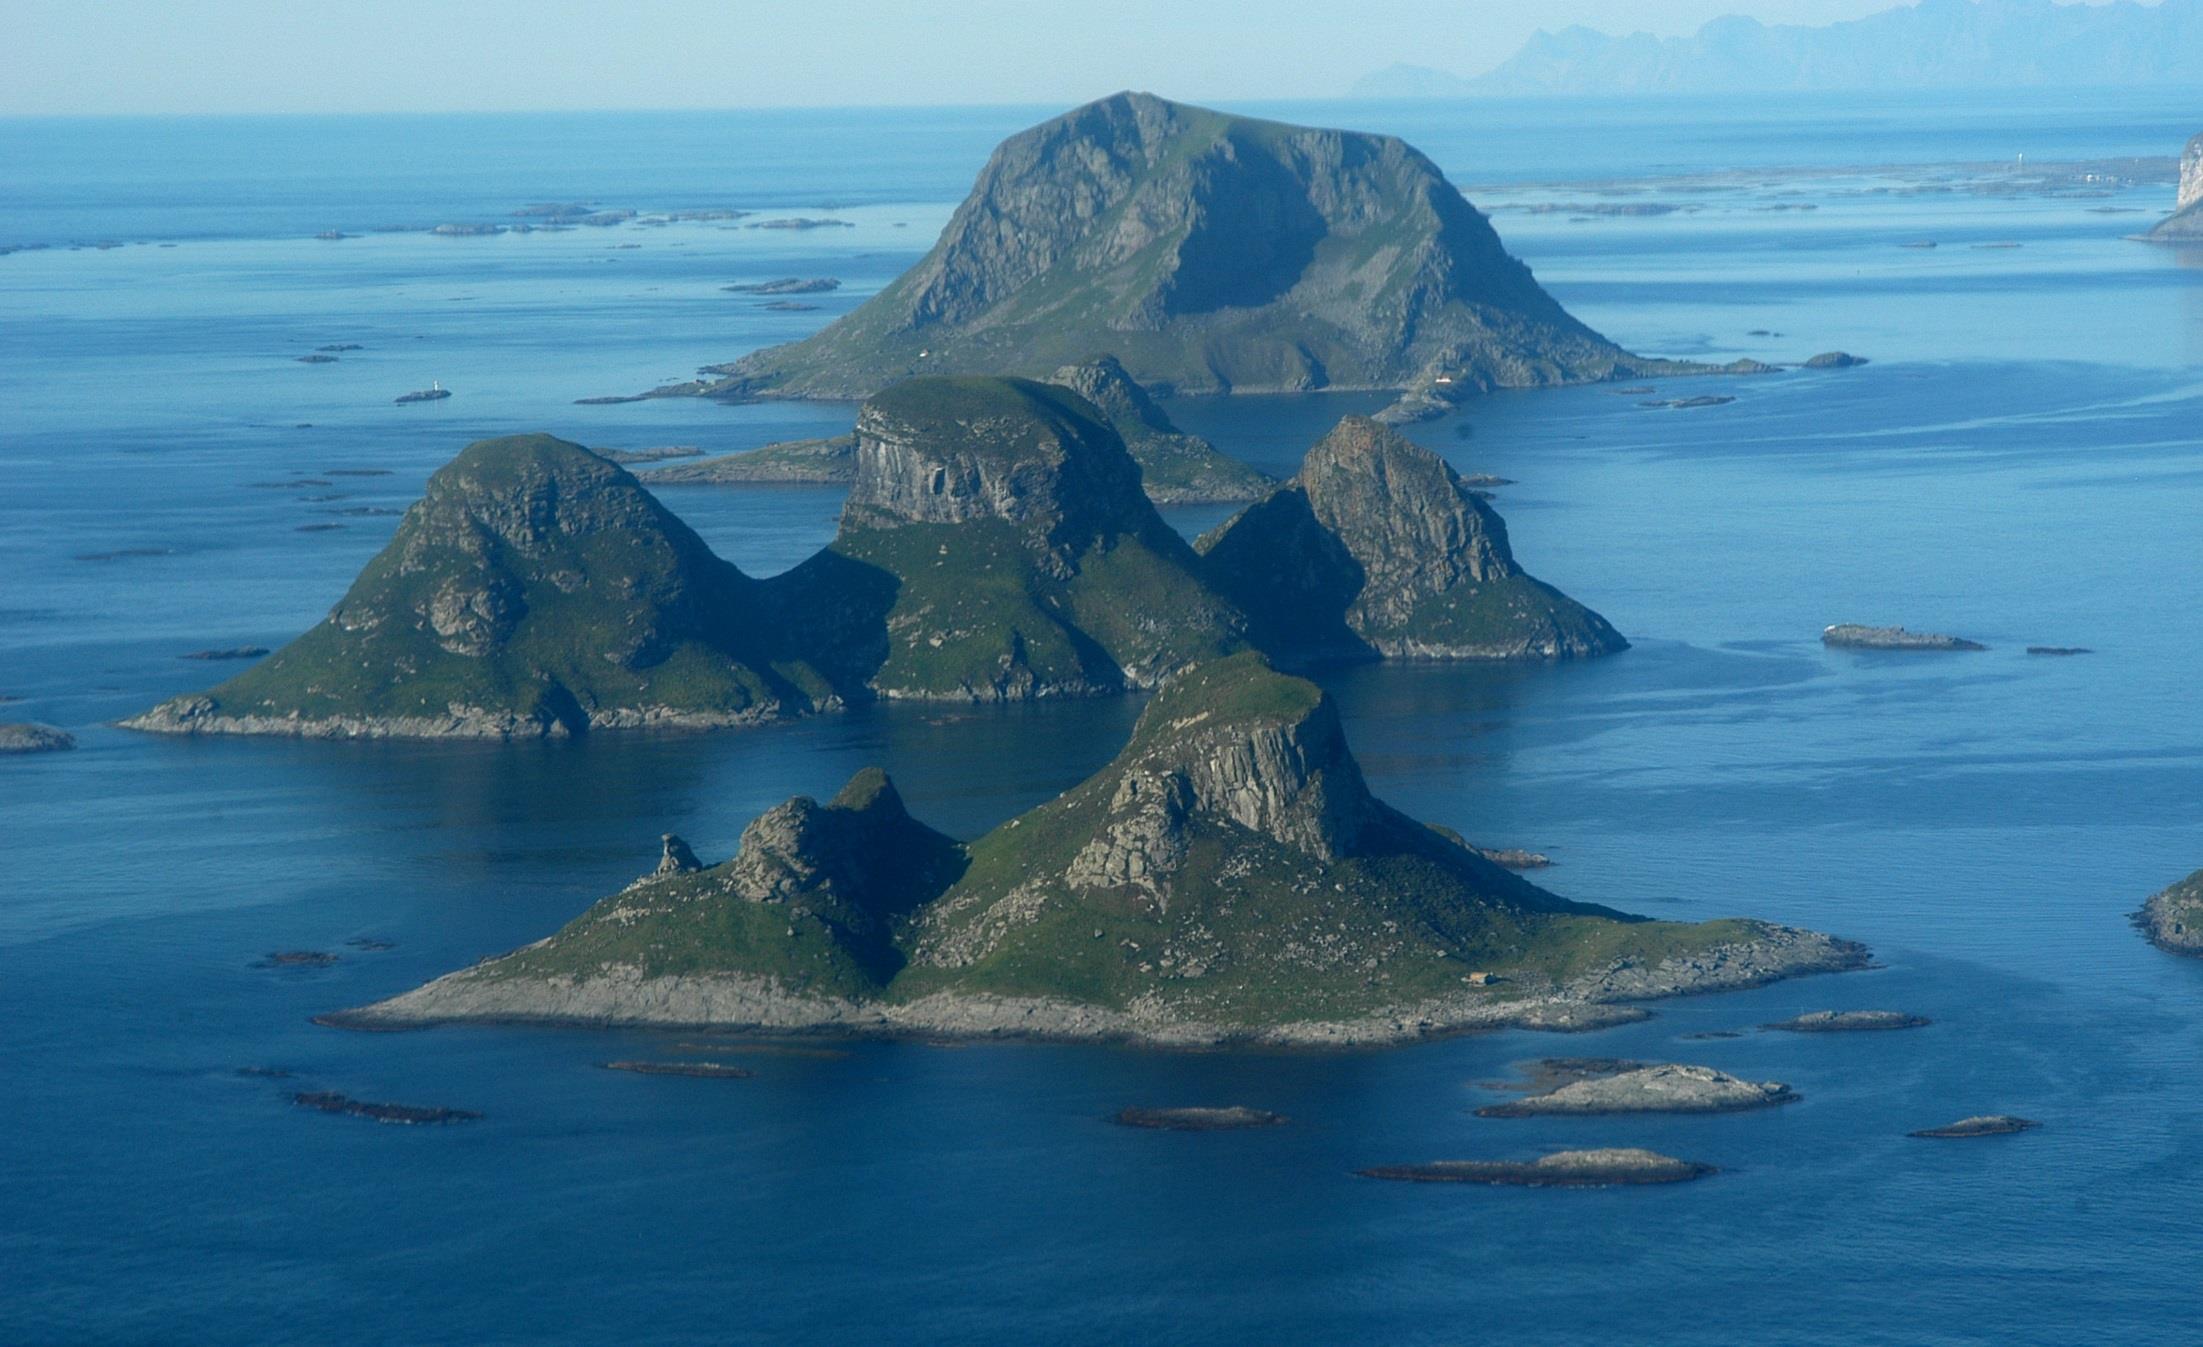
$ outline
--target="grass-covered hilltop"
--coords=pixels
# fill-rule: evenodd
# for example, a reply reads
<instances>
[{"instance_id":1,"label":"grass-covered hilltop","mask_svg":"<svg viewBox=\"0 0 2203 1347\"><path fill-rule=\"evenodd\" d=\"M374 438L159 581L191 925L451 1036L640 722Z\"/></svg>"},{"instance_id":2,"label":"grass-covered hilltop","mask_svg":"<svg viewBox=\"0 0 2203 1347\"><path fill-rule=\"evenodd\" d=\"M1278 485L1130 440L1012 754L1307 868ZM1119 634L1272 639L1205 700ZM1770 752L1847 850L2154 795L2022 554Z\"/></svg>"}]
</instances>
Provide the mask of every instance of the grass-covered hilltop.
<instances>
[{"instance_id":1,"label":"grass-covered hilltop","mask_svg":"<svg viewBox=\"0 0 2203 1347\"><path fill-rule=\"evenodd\" d=\"M1398 390L1428 402L1495 387L1535 386L1694 368L1633 357L1568 315L1506 251L1488 222L1422 153L1393 137L1258 121L1128 91L1091 103L1011 137L997 148L930 253L888 288L810 338L750 354L674 391L725 397L861 398L913 374L1010 373L1036 377L1098 351L1113 351L1132 378L1161 394L1337 388Z\"/></svg>"},{"instance_id":2,"label":"grass-covered hilltop","mask_svg":"<svg viewBox=\"0 0 2203 1347\"><path fill-rule=\"evenodd\" d=\"M769 588L723 561L622 469L571 443L543 434L478 441L430 478L425 494L323 622L253 668L203 694L176 698L124 723L145 730L350 736L496 736L569 733L587 728L655 724L718 725L753 722L832 701L834 690L774 637L785 632Z\"/></svg>"},{"instance_id":3,"label":"grass-covered hilltop","mask_svg":"<svg viewBox=\"0 0 2203 1347\"><path fill-rule=\"evenodd\" d=\"M799 796L750 824L733 859L700 870L667 866L597 904L550 938L337 1018L356 1025L502 1020L1202 1041L1382 1042L1473 1025L1556 1022L1608 1002L1731 988L1862 965L1863 948L1811 932L1739 919L1690 924L1649 921L1558 897L1485 861L1449 831L1413 821L1370 795L1331 702L1319 689L1244 653L1194 667L1155 695L1118 758L1072 790L963 846L913 820L882 773L864 771L827 805Z\"/></svg>"},{"instance_id":4,"label":"grass-covered hilltop","mask_svg":"<svg viewBox=\"0 0 2203 1347\"><path fill-rule=\"evenodd\" d=\"M1311 450L1296 477L1200 540L1204 576L1249 615L1251 640L1274 657L1297 662L1382 656L1461 659L1578 658L1626 650L1628 642L1597 613L1525 573L1513 557L1504 523L1439 456L1369 418L1348 417Z\"/></svg>"},{"instance_id":5,"label":"grass-covered hilltop","mask_svg":"<svg viewBox=\"0 0 2203 1347\"><path fill-rule=\"evenodd\" d=\"M1300 474L1194 548L1161 519L1111 417L1068 387L1017 379L939 376L906 381L866 401L856 424L853 480L834 542L786 575L757 580L718 558L625 470L576 445L541 434L477 442L431 478L425 494L325 621L247 672L206 692L175 698L124 723L146 731L339 737L556 736L609 727L741 725L881 697L994 702L1154 688L1185 667L1252 646L1288 663L1363 657L1561 658L1621 649L1627 644L1595 614L1524 574L1509 553L1504 526L1437 457L1370 421L1350 418L1311 453Z\"/></svg>"}]
</instances>

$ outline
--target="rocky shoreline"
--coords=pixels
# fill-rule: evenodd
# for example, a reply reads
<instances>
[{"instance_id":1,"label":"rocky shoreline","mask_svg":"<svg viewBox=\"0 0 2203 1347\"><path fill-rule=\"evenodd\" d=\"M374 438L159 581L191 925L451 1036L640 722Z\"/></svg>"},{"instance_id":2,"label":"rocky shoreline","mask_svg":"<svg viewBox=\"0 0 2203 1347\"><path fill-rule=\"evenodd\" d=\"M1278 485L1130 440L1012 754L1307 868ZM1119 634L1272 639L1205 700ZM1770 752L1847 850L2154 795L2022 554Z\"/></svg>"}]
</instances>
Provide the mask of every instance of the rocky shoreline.
<instances>
[{"instance_id":1,"label":"rocky shoreline","mask_svg":"<svg viewBox=\"0 0 2203 1347\"><path fill-rule=\"evenodd\" d=\"M1381 1046L1482 1030L1573 1028L1569 1018L1581 1011L1602 1028L1608 1011L1642 1019L1641 1007L1613 1004L1743 989L1797 976L1864 968L1868 951L1857 943L1795 928L1769 926L1760 938L1646 966L1613 967L1539 995L1502 1000L1488 990L1466 989L1458 995L1349 1019L1256 1025L1215 1023L1178 1017L1169 1007L1149 1000L1118 1009L1054 999L934 994L907 1001L864 1001L790 993L769 979L726 975L645 977L632 968L609 969L591 978L486 976L482 965L454 972L391 999L318 1017L317 1022L340 1028L386 1031L464 1022L575 1027L707 1028L774 1033L801 1031L879 1038L1017 1039L1185 1046L1255 1045L1320 1047Z\"/></svg>"}]
</instances>

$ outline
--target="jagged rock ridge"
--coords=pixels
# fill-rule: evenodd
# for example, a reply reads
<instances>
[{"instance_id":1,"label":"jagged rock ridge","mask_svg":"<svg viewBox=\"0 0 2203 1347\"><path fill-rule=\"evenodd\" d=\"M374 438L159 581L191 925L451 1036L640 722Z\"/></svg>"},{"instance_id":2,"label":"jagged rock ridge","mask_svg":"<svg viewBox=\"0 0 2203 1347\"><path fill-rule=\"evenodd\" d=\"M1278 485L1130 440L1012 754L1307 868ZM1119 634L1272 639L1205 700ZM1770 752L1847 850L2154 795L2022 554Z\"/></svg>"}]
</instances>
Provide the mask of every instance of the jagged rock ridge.
<instances>
[{"instance_id":1,"label":"jagged rock ridge","mask_svg":"<svg viewBox=\"0 0 2203 1347\"><path fill-rule=\"evenodd\" d=\"M1180 432L1167 415L1113 355L1102 355L1086 362L1063 366L1049 380L1072 389L1100 409L1110 420L1141 469L1143 490L1157 505L1252 500L1266 493L1274 483L1264 474L1221 453L1204 439Z\"/></svg>"},{"instance_id":2,"label":"jagged rock ridge","mask_svg":"<svg viewBox=\"0 0 2203 1347\"><path fill-rule=\"evenodd\" d=\"M1536 386L1678 367L1633 358L1568 315L1505 250L1489 224L1421 153L1394 137L1289 125L1224 114L1139 93L1119 93L1024 131L999 145L932 251L886 290L812 337L713 368L687 391L725 397L862 397L912 373L1012 373L1036 376L1100 350L1114 351L1132 378L1160 392L1440 388L1450 396L1498 386Z\"/></svg>"},{"instance_id":3,"label":"jagged rock ridge","mask_svg":"<svg viewBox=\"0 0 2203 1347\"><path fill-rule=\"evenodd\" d=\"M575 445L543 435L477 442L445 468L326 621L244 674L206 693L174 699L125 724L165 732L418 737L558 735L616 726L743 724L879 696L995 700L1101 693L1152 685L1178 668L1242 646L1243 618L1196 576L1198 558L1140 491L1140 472L1107 419L1080 397L1054 385L977 378L910 381L866 403L857 430L857 473L835 543L789 573L760 582L719 559L624 470Z\"/></svg>"},{"instance_id":4,"label":"jagged rock ridge","mask_svg":"<svg viewBox=\"0 0 2203 1347\"><path fill-rule=\"evenodd\" d=\"M869 1032L1004 1033L1173 1040L1367 1041L1402 1038L1456 1026L1533 1020L1556 1006L1749 985L1787 975L1859 966L1863 949L1811 933L1735 920L1692 925L1645 921L1550 895L1372 797L1346 744L1334 705L1317 689L1244 654L1198 666L1153 699L1120 757L1082 784L963 847L911 819L883 775L867 771L825 807L800 796L752 823L734 860L699 871L649 875L593 908L554 937L343 1018L372 1025L479 1019L845 1028Z\"/></svg>"},{"instance_id":5,"label":"jagged rock ridge","mask_svg":"<svg viewBox=\"0 0 2203 1347\"><path fill-rule=\"evenodd\" d=\"M1573 658L1618 652L1628 644L1602 617L1526 574L1514 559L1503 519L1471 491L1443 459L1369 418L1348 417L1310 451L1297 476L1199 541L1205 577L1249 615L1253 642L1273 656L1294 661L1387 657L1464 658Z\"/></svg>"}]
</instances>

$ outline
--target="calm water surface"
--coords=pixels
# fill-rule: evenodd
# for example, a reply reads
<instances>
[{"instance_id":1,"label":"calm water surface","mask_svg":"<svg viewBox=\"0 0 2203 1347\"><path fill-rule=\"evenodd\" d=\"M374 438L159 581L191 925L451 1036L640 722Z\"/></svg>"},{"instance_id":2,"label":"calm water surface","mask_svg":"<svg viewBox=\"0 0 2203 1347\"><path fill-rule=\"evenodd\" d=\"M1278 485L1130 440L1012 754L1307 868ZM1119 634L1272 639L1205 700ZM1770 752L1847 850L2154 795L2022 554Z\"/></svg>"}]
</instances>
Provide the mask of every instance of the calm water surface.
<instances>
[{"instance_id":1,"label":"calm water surface","mask_svg":"<svg viewBox=\"0 0 2203 1347\"><path fill-rule=\"evenodd\" d=\"M544 934L648 865L669 827L716 860L760 809L882 763L927 820L967 836L1054 794L1111 757L1139 709L1132 699L1013 709L878 708L753 732L498 746L165 741L106 723L222 673L182 652L288 639L328 609L436 467L474 436L541 427L596 446L737 448L846 426L847 407L572 406L810 331L886 283L931 241L993 141L1045 111L0 124L0 244L51 243L0 262L0 694L80 735L78 751L0 765L0 1083L0 1341L32 1343L1177 1342L2073 1343L2181 1340L2195 1326L2193 1216L2203 1198L2203 965L2151 951L2123 917L2203 859L2203 738L2193 654L2203 643L2203 266L2120 238L2153 218L2169 188L2064 198L1880 191L1876 174L1774 172L1694 194L1695 213L1586 221L1501 207L1585 199L1586 182L1709 172L2171 153L2194 113L2154 98L2065 96L2057 103L1347 105L1260 110L1407 133L1490 207L1509 244L1576 313L1635 350L1787 360L1838 346L1875 358L1859 371L1680 384L1736 403L1671 413L1603 388L1495 396L1413 433L1465 469L1516 478L1498 500L1526 565L1606 613L1638 648L1564 669L1363 668L1329 677L1373 786L1416 815L1556 856L1555 890L1670 918L1759 914L1868 940L1880 969L1662 1006L1650 1022L1570 1040L1514 1032L1366 1053L1173 1053L1067 1046L875 1044L751 1053L749 1082L633 1077L594 1064L664 1050L650 1034L473 1029L360 1036L307 1023ZM1475 1120L1510 1062L1556 1052L1692 1060L1795 1085L1805 1102L1768 1114L1676 1120ZM1359 1165L1634 1143L1722 1165L1718 1178L1673 1190L1565 1193L1432 1189L1357 1181ZM836 490L685 488L663 496L725 555L758 575L790 567L832 534ZM372 230L495 217L534 199L835 215L856 227L796 234L702 223L463 240ZM1176 403L1180 423L1279 473L1356 398L1320 396ZM1125 1104L1218 1103L1281 1109L1293 1127L1239 1135L1133 1134L1100 1121ZM1907 1008L1937 1020L1915 1034L1681 1041L1826 1006ZM1825 652L1819 627L1847 619L1966 633L1989 653L1911 658ZM395 1129L292 1110L289 1088L482 1110L467 1128ZM2014 1140L1937 1146L1901 1134L1985 1110L2040 1118L2044 1131ZM774 313L718 287L788 274L841 277L814 313ZM289 948L340 950L327 970L253 968ZM389 399L435 379L458 395L416 408ZM316 345L355 342L333 366L294 363ZM2081 659L2026 657L2028 643L2094 647ZM1193 533L1224 511L1172 512Z\"/></svg>"}]
</instances>

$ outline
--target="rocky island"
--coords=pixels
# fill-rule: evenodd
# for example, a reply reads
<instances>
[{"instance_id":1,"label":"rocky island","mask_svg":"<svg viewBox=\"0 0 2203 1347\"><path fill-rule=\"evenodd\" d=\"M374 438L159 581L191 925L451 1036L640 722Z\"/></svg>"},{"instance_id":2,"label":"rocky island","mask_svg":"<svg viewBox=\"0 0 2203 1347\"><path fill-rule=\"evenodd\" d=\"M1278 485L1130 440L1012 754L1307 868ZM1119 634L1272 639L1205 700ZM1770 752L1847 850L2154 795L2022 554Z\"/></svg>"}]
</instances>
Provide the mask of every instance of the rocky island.
<instances>
[{"instance_id":1,"label":"rocky island","mask_svg":"<svg viewBox=\"0 0 2203 1347\"><path fill-rule=\"evenodd\" d=\"M1862 966L1862 947L1806 931L1737 919L1691 925L1647 920L1552 895L1371 797L1327 695L1246 652L1183 672L1149 702L1124 752L1089 780L965 845L914 820L883 773L862 771L830 802L794 798L748 825L734 859L701 869L650 873L540 942L327 1022L372 1029L468 1020L835 1030L863 1034L998 1035L1163 1042L1377 1043L1472 1027L1535 1022L1542 1010L1755 985L1787 976Z\"/></svg>"},{"instance_id":2,"label":"rocky island","mask_svg":"<svg viewBox=\"0 0 2203 1347\"><path fill-rule=\"evenodd\" d=\"M2203 956L2203 870L2199 870L2149 898L2134 918L2136 925L2153 944L2166 951L2194 956Z\"/></svg>"},{"instance_id":3,"label":"rocky island","mask_svg":"<svg viewBox=\"0 0 2203 1347\"><path fill-rule=\"evenodd\" d=\"M1792 1102L1801 1097L1780 1082L1750 1082L1705 1066L1600 1059L1549 1059L1537 1064L1533 1080L1542 1088L1522 1098L1476 1109L1478 1117L1593 1116L1633 1113L1718 1113L1751 1110Z\"/></svg>"},{"instance_id":4,"label":"rocky island","mask_svg":"<svg viewBox=\"0 0 2203 1347\"><path fill-rule=\"evenodd\" d=\"M175 698L123 723L145 731L338 737L536 737L614 728L739 726L879 698L1003 701L1153 688L1181 668L1252 645L1287 663L1339 658L1567 658L1627 646L1599 616L1523 573L1510 554L1503 522L1438 458L1371 420L1350 419L1312 451L1299 476L1192 548L1143 494L1141 470L1102 409L1060 385L980 377L908 380L864 403L851 443L851 485L834 542L784 575L756 580L718 557L620 465L548 434L478 441L445 467L325 621L246 672L204 693Z\"/></svg>"},{"instance_id":5,"label":"rocky island","mask_svg":"<svg viewBox=\"0 0 2203 1347\"><path fill-rule=\"evenodd\" d=\"M1649 1185L1691 1181L1718 1172L1713 1165L1681 1160L1641 1148L1605 1148L1554 1152L1534 1161L1450 1160L1414 1165L1381 1166L1357 1171L1362 1177L1420 1183L1468 1183L1505 1186L1574 1188Z\"/></svg>"},{"instance_id":6,"label":"rocky island","mask_svg":"<svg viewBox=\"0 0 2203 1347\"><path fill-rule=\"evenodd\" d=\"M1774 1031L1806 1033L1865 1032L1900 1030L1924 1027L1932 1023L1928 1018L1909 1013L1883 1010L1857 1010L1845 1011L1823 1010L1800 1015L1789 1020L1767 1024L1761 1027Z\"/></svg>"},{"instance_id":7,"label":"rocky island","mask_svg":"<svg viewBox=\"0 0 2203 1347\"><path fill-rule=\"evenodd\" d=\"M2145 238L2155 242L2203 245L2203 133L2188 141L2180 160L2179 180L2174 213L2155 226Z\"/></svg>"},{"instance_id":8,"label":"rocky island","mask_svg":"<svg viewBox=\"0 0 2203 1347\"><path fill-rule=\"evenodd\" d=\"M60 751L74 748L77 744L74 736L56 727L36 722L0 722L0 755L13 755Z\"/></svg>"},{"instance_id":9,"label":"rocky island","mask_svg":"<svg viewBox=\"0 0 2203 1347\"><path fill-rule=\"evenodd\" d=\"M1914 651L1982 651L1988 647L1966 639L1943 634L1910 632L1902 626L1878 627L1855 624L1836 624L1825 628L1820 639L1831 648Z\"/></svg>"},{"instance_id":10,"label":"rocky island","mask_svg":"<svg viewBox=\"0 0 2203 1347\"><path fill-rule=\"evenodd\" d=\"M706 369L699 380L668 391L733 399L778 397L861 398L911 374L1013 373L1034 376L1112 350L1133 379L1160 394L1383 388L1411 395L1418 415L1472 392L1704 369L1631 355L1571 317L1505 249L1488 222L1424 155L1394 137L1285 125L1124 92L1089 104L1011 137L996 149L931 252L892 285L812 337Z\"/></svg>"},{"instance_id":11,"label":"rocky island","mask_svg":"<svg viewBox=\"0 0 2203 1347\"><path fill-rule=\"evenodd\" d=\"M2041 1124L2035 1121L2010 1115L1973 1115L1949 1124L1910 1132L1908 1137L1928 1139L1967 1139L1990 1136L2010 1135L2039 1128Z\"/></svg>"},{"instance_id":12,"label":"rocky island","mask_svg":"<svg viewBox=\"0 0 2203 1347\"><path fill-rule=\"evenodd\" d=\"M1126 1108L1111 1117L1111 1121L1121 1126L1149 1130L1198 1131L1241 1130L1285 1125L1290 1121L1285 1115L1244 1106L1198 1107L1139 1108Z\"/></svg>"},{"instance_id":13,"label":"rocky island","mask_svg":"<svg viewBox=\"0 0 2203 1347\"><path fill-rule=\"evenodd\" d=\"M1467 659L1576 658L1623 651L1629 644L1598 614L1525 573L1512 555L1505 523L1440 457L1370 418L1348 417L1311 450L1294 478L1199 541L1205 577L1247 613L1253 642L1276 658L1291 662L1388 657Z\"/></svg>"}]
</instances>

